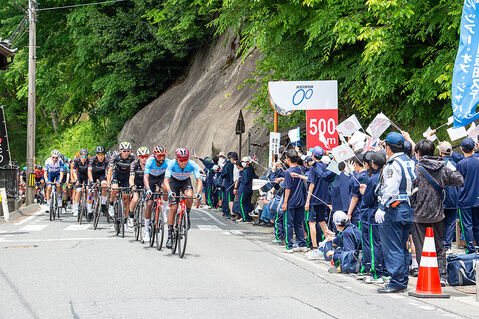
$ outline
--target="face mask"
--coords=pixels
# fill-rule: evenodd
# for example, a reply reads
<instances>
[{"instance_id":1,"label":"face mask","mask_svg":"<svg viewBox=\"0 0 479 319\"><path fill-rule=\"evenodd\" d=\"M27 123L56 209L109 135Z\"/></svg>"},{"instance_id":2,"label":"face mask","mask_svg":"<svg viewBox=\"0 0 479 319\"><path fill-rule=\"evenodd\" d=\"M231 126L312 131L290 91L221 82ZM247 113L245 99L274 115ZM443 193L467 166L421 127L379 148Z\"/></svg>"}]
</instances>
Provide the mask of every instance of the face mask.
<instances>
[{"instance_id":1,"label":"face mask","mask_svg":"<svg viewBox=\"0 0 479 319\"><path fill-rule=\"evenodd\" d=\"M245 162L243 162L241 163L243 168L246 168L247 167L247 163Z\"/></svg>"},{"instance_id":2,"label":"face mask","mask_svg":"<svg viewBox=\"0 0 479 319\"><path fill-rule=\"evenodd\" d=\"M225 162L225 159L224 158L220 158L218 161L218 165L221 167L223 167Z\"/></svg>"}]
</instances>

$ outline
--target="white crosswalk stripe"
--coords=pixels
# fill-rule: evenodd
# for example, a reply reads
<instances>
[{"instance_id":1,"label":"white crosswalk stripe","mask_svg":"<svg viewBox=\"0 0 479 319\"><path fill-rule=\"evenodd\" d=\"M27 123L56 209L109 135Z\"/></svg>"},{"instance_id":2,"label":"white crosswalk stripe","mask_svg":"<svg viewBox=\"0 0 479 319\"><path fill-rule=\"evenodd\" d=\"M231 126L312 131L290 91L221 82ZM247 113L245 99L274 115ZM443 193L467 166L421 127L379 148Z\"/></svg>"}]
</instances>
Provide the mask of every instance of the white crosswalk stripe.
<instances>
[{"instance_id":1,"label":"white crosswalk stripe","mask_svg":"<svg viewBox=\"0 0 479 319\"><path fill-rule=\"evenodd\" d=\"M19 231L40 231L49 226L47 225L28 225L19 229Z\"/></svg>"},{"instance_id":2,"label":"white crosswalk stripe","mask_svg":"<svg viewBox=\"0 0 479 319\"><path fill-rule=\"evenodd\" d=\"M197 225L197 228L201 230L208 231L221 231L222 229L215 225Z\"/></svg>"},{"instance_id":3,"label":"white crosswalk stripe","mask_svg":"<svg viewBox=\"0 0 479 319\"><path fill-rule=\"evenodd\" d=\"M71 231L86 230L86 229L91 228L91 224L85 224L81 225L75 224L71 224L73 225L70 225L63 230L67 231Z\"/></svg>"}]
</instances>

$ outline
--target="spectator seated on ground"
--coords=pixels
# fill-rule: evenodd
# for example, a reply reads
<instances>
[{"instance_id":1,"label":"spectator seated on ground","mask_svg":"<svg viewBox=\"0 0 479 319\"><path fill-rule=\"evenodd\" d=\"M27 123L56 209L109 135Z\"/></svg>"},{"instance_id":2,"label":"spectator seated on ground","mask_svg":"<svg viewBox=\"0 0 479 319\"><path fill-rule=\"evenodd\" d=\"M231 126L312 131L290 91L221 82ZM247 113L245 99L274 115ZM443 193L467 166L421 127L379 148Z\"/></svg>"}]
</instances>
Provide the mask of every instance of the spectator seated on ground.
<instances>
[{"instance_id":1,"label":"spectator seated on ground","mask_svg":"<svg viewBox=\"0 0 479 319\"><path fill-rule=\"evenodd\" d=\"M250 213L250 216L254 217L258 216L258 222L252 224L258 226L270 227L274 226L274 219L275 213L270 209L269 205L273 196L273 191L264 192L260 191L260 196L257 201L257 205L254 211Z\"/></svg>"},{"instance_id":2,"label":"spectator seated on ground","mask_svg":"<svg viewBox=\"0 0 479 319\"><path fill-rule=\"evenodd\" d=\"M354 256L358 257L361 246L361 234L358 228L350 222L346 213L342 211L336 211L333 216L333 221L338 231L337 236L327 238L332 242L332 246L326 245L332 248L326 251L326 246L325 247L327 261L331 257L336 266L337 265L343 266L340 268L350 268L351 258L355 260Z\"/></svg>"}]
</instances>

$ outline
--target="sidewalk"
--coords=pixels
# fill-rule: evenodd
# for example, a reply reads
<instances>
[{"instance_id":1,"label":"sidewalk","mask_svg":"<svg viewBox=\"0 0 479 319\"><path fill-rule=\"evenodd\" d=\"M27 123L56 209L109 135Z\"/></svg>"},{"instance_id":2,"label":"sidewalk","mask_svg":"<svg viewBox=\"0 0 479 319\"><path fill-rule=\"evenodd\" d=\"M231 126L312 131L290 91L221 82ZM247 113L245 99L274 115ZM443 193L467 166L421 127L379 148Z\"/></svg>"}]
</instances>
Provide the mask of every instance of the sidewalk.
<instances>
[{"instance_id":1,"label":"sidewalk","mask_svg":"<svg viewBox=\"0 0 479 319\"><path fill-rule=\"evenodd\" d=\"M9 219L10 217L10 223L14 223L17 222L23 218L27 217L40 211L41 207L39 203L35 203L28 206L22 207L18 210L10 212ZM2 215L0 219L0 224L6 223Z\"/></svg>"},{"instance_id":2,"label":"sidewalk","mask_svg":"<svg viewBox=\"0 0 479 319\"><path fill-rule=\"evenodd\" d=\"M332 274L327 271L331 266L330 262L323 259L317 260L311 260L307 259L304 253L294 253L290 254L284 253L284 247L273 243L274 233L273 228L269 227L254 226L250 223L234 223L237 225L242 225L244 229L241 235L279 258L295 264L297 266L312 272L321 279L333 285L340 285L361 295L368 294L373 295L377 294L376 290L385 284L367 284L362 280L358 280L354 274ZM420 299L408 296L407 293L390 294L390 298L403 299L409 303L415 303L420 308L428 307L432 310L443 311L469 318L479 318L479 301L476 301L476 286L466 286L456 287L448 286L443 288L443 292L452 296L448 299ZM409 279L408 291L415 292L417 278L410 276ZM216 217L227 223L233 223L231 220L223 218L220 211L208 209L208 211L213 212ZM455 249L453 253L464 253L464 251Z\"/></svg>"}]
</instances>

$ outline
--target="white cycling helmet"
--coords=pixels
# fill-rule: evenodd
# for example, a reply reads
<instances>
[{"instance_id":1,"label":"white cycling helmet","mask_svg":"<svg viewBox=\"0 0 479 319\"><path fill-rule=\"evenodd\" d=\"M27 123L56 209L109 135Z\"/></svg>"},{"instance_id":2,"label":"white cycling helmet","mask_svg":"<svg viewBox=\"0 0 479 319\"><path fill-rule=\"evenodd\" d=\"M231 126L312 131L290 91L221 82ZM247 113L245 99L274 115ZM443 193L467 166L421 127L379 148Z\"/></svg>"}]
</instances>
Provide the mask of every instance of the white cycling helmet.
<instances>
[{"instance_id":1,"label":"white cycling helmet","mask_svg":"<svg viewBox=\"0 0 479 319\"><path fill-rule=\"evenodd\" d=\"M54 149L51 153L51 157L58 157L56 158L60 157L61 154L60 151L59 151L55 149L55 151Z\"/></svg>"},{"instance_id":2,"label":"white cycling helmet","mask_svg":"<svg viewBox=\"0 0 479 319\"><path fill-rule=\"evenodd\" d=\"M150 150L146 147L143 146L143 147L138 148L137 153L138 156L143 156L148 155L150 154Z\"/></svg>"},{"instance_id":3,"label":"white cycling helmet","mask_svg":"<svg viewBox=\"0 0 479 319\"><path fill-rule=\"evenodd\" d=\"M131 150L132 147L130 143L128 142L122 142L119 146L119 150Z\"/></svg>"}]
</instances>

